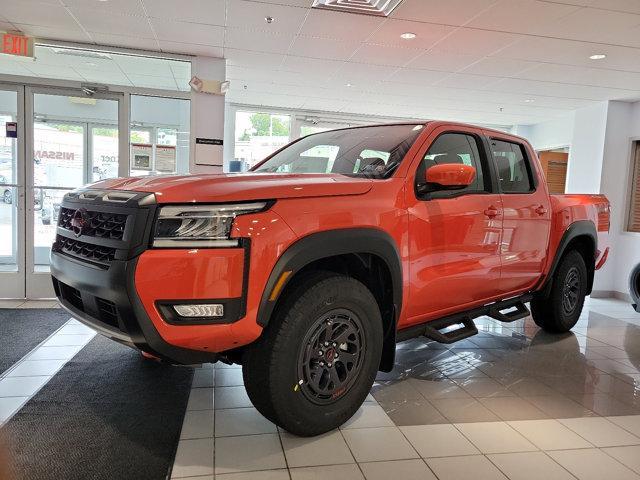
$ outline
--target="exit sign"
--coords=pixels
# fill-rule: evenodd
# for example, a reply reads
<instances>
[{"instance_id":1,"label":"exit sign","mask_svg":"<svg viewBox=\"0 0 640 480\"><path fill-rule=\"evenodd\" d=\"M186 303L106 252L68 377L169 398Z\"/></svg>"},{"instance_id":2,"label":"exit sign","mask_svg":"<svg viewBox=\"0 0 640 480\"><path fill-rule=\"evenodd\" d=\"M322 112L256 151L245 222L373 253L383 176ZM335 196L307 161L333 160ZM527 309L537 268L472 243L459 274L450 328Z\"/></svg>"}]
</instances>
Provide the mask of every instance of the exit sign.
<instances>
[{"instance_id":1,"label":"exit sign","mask_svg":"<svg viewBox=\"0 0 640 480\"><path fill-rule=\"evenodd\" d=\"M34 39L31 37L27 37L22 35L10 33L3 33L2 36L1 48L0 53L25 57L33 57L33 53Z\"/></svg>"}]
</instances>

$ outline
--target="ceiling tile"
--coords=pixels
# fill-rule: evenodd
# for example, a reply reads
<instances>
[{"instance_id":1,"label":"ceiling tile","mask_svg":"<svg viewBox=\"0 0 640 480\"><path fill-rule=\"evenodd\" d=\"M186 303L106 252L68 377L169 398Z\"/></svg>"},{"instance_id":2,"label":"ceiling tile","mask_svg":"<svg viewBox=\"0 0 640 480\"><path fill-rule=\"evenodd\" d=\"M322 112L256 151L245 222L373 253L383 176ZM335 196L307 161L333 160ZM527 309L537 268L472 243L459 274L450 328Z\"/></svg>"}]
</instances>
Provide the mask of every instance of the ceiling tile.
<instances>
[{"instance_id":1,"label":"ceiling tile","mask_svg":"<svg viewBox=\"0 0 640 480\"><path fill-rule=\"evenodd\" d=\"M486 87L497 80L495 77L491 77L476 75L455 73L448 76L437 83L437 85L446 86L452 88L479 89Z\"/></svg>"},{"instance_id":2,"label":"ceiling tile","mask_svg":"<svg viewBox=\"0 0 640 480\"><path fill-rule=\"evenodd\" d=\"M115 35L136 36L144 38L154 38L148 19L143 17L113 14L97 15L93 9L83 8L70 9L72 12L87 31Z\"/></svg>"},{"instance_id":3,"label":"ceiling tile","mask_svg":"<svg viewBox=\"0 0 640 480\"><path fill-rule=\"evenodd\" d=\"M519 79L503 79L487 87L487 90L510 92L525 95L534 95L563 97L592 100L625 99L633 97L634 91L590 86L576 85Z\"/></svg>"},{"instance_id":4,"label":"ceiling tile","mask_svg":"<svg viewBox=\"0 0 640 480\"><path fill-rule=\"evenodd\" d=\"M340 40L325 39L300 35L296 38L291 47L288 54L299 56L314 58L320 58L336 60L346 60L353 55L359 44Z\"/></svg>"},{"instance_id":5,"label":"ceiling tile","mask_svg":"<svg viewBox=\"0 0 640 480\"><path fill-rule=\"evenodd\" d=\"M363 15L326 10L312 9L304 22L301 33L308 36L346 40L352 42L359 42L363 41L377 28L383 23L384 19L376 16Z\"/></svg>"},{"instance_id":6,"label":"ceiling tile","mask_svg":"<svg viewBox=\"0 0 640 480\"><path fill-rule=\"evenodd\" d=\"M349 61L360 63L366 63L379 65L402 66L413 59L420 55L423 51L415 49L369 44L363 44L354 54Z\"/></svg>"},{"instance_id":7,"label":"ceiling tile","mask_svg":"<svg viewBox=\"0 0 640 480\"><path fill-rule=\"evenodd\" d=\"M236 28L226 28L225 45L223 46L231 48L262 52L275 53L285 53L295 36L291 35L268 33L261 31L254 31Z\"/></svg>"},{"instance_id":8,"label":"ceiling tile","mask_svg":"<svg viewBox=\"0 0 640 480\"><path fill-rule=\"evenodd\" d=\"M439 0L405 0L392 13L390 17L411 20L460 26L465 24L477 15L484 11L497 1L495 0L449 0L445 1Z\"/></svg>"},{"instance_id":9,"label":"ceiling tile","mask_svg":"<svg viewBox=\"0 0 640 480\"><path fill-rule=\"evenodd\" d=\"M218 58L223 58L223 48L218 46L202 45L189 43L173 42L164 41L160 40L159 43L163 52L172 53L192 55L197 55L208 56Z\"/></svg>"},{"instance_id":10,"label":"ceiling tile","mask_svg":"<svg viewBox=\"0 0 640 480\"><path fill-rule=\"evenodd\" d=\"M387 66L372 65L352 63L345 63L336 71L332 77L332 81L336 81L340 84L351 84L357 86L378 81L384 80L392 74L395 69Z\"/></svg>"},{"instance_id":11,"label":"ceiling tile","mask_svg":"<svg viewBox=\"0 0 640 480\"><path fill-rule=\"evenodd\" d=\"M590 6L602 9L603 8L616 11L640 14L640 3L636 0L607 0L606 3L601 0L580 0L584 2L586 6Z\"/></svg>"},{"instance_id":12,"label":"ceiling tile","mask_svg":"<svg viewBox=\"0 0 640 480\"><path fill-rule=\"evenodd\" d=\"M546 25L580 9L579 7L535 0L501 0L469 22L467 26L507 32L537 34L544 30Z\"/></svg>"},{"instance_id":13,"label":"ceiling tile","mask_svg":"<svg viewBox=\"0 0 640 480\"><path fill-rule=\"evenodd\" d=\"M441 39L455 30L455 27L396 19L389 18L375 31L367 38L367 43L372 43L393 46L398 46L412 48L428 49ZM409 40L402 39L400 35L407 32L416 34L416 38Z\"/></svg>"},{"instance_id":14,"label":"ceiling tile","mask_svg":"<svg viewBox=\"0 0 640 480\"><path fill-rule=\"evenodd\" d=\"M225 0L190 0L186 3L177 6L176 0L141 0L143 3L149 16L153 18L161 18L165 19L224 26L225 24Z\"/></svg>"},{"instance_id":15,"label":"ceiling tile","mask_svg":"<svg viewBox=\"0 0 640 480\"><path fill-rule=\"evenodd\" d=\"M157 51L159 48L158 44L154 38L144 38L132 36L116 35L101 33L97 33L93 32L91 36L94 42L98 44L105 45L122 47L134 49L149 50L153 50Z\"/></svg>"},{"instance_id":16,"label":"ceiling tile","mask_svg":"<svg viewBox=\"0 0 640 480\"><path fill-rule=\"evenodd\" d=\"M129 74L127 76L130 80L134 86L141 87L155 88L166 89L176 89L177 86L173 77L160 77L143 75Z\"/></svg>"},{"instance_id":17,"label":"ceiling tile","mask_svg":"<svg viewBox=\"0 0 640 480\"><path fill-rule=\"evenodd\" d=\"M459 28L434 46L433 50L446 53L474 55L480 55L484 56L489 55L511 44L520 39L520 36L508 33L488 31L468 28Z\"/></svg>"},{"instance_id":18,"label":"ceiling tile","mask_svg":"<svg viewBox=\"0 0 640 480\"><path fill-rule=\"evenodd\" d=\"M289 55L286 56L282 65L283 70L305 73L318 81L326 80L334 74L341 67L346 64L341 61L303 57Z\"/></svg>"},{"instance_id":19,"label":"ceiling tile","mask_svg":"<svg viewBox=\"0 0 640 480\"><path fill-rule=\"evenodd\" d=\"M439 71L435 71L420 69L401 68L395 71L387 80L393 82L413 84L426 86L431 85L447 77L450 73Z\"/></svg>"},{"instance_id":20,"label":"ceiling tile","mask_svg":"<svg viewBox=\"0 0 640 480\"><path fill-rule=\"evenodd\" d=\"M162 39L162 41L187 43L191 43L203 45L222 46L224 42L224 27L210 25L190 23L158 19L152 19L151 23L158 39Z\"/></svg>"},{"instance_id":21,"label":"ceiling tile","mask_svg":"<svg viewBox=\"0 0 640 480\"><path fill-rule=\"evenodd\" d=\"M38 25L47 27L60 29L77 27L77 23L64 7L59 4L57 5L35 1L27 0L21 0L17 2L3 2L2 9L2 14L5 19L12 23Z\"/></svg>"},{"instance_id":22,"label":"ceiling tile","mask_svg":"<svg viewBox=\"0 0 640 480\"><path fill-rule=\"evenodd\" d=\"M118 67L126 74L136 74L168 77L173 75L168 61L164 59L144 57L134 56L116 55L113 56L113 60Z\"/></svg>"},{"instance_id":23,"label":"ceiling tile","mask_svg":"<svg viewBox=\"0 0 640 480\"><path fill-rule=\"evenodd\" d=\"M63 41L78 42L92 42L93 40L91 36L90 36L76 24L72 27L58 28L54 28L38 25L18 24L14 24L15 28L24 34L35 37L37 39L54 39Z\"/></svg>"},{"instance_id":24,"label":"ceiling tile","mask_svg":"<svg viewBox=\"0 0 640 480\"><path fill-rule=\"evenodd\" d=\"M555 82L585 85L591 85L640 91L640 73L632 72L626 72L574 66L551 64L541 64L516 76L519 78Z\"/></svg>"},{"instance_id":25,"label":"ceiling tile","mask_svg":"<svg viewBox=\"0 0 640 480\"><path fill-rule=\"evenodd\" d=\"M480 60L482 57L477 55L457 54L438 52L433 51L422 54L405 66L411 68L423 68L432 70L436 70L454 72L464 68Z\"/></svg>"},{"instance_id":26,"label":"ceiling tile","mask_svg":"<svg viewBox=\"0 0 640 480\"><path fill-rule=\"evenodd\" d=\"M268 53L226 48L225 51L225 56L228 65L233 65L257 68L278 68L282 63L285 57L283 54L272 54Z\"/></svg>"},{"instance_id":27,"label":"ceiling tile","mask_svg":"<svg viewBox=\"0 0 640 480\"><path fill-rule=\"evenodd\" d=\"M538 65L538 63L524 60L512 59L500 55L493 57L486 57L477 62L472 64L465 68L462 72L467 73L481 75L510 77Z\"/></svg>"},{"instance_id":28,"label":"ceiling tile","mask_svg":"<svg viewBox=\"0 0 640 480\"><path fill-rule=\"evenodd\" d=\"M141 0L110 0L106 1L94 0L58 0L58 6L62 3L66 6L72 8L89 8L100 14L121 14L142 16L146 15Z\"/></svg>"},{"instance_id":29,"label":"ceiling tile","mask_svg":"<svg viewBox=\"0 0 640 480\"><path fill-rule=\"evenodd\" d=\"M294 34L298 32L304 21L308 11L307 9L295 7L272 4L252 2L240 0L234 0L228 3L226 26L240 28L251 30L263 30L272 33L277 33ZM275 20L269 25L264 18L271 17Z\"/></svg>"}]
</instances>

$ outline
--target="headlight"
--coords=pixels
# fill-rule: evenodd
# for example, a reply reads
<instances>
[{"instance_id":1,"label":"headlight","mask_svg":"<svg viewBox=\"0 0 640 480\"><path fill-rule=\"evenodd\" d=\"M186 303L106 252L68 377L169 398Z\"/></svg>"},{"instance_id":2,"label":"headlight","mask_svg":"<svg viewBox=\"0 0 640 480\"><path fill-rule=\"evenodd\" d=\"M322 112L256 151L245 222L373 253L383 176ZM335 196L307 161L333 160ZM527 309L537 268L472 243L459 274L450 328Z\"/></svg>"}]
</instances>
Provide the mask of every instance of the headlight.
<instances>
[{"instance_id":1,"label":"headlight","mask_svg":"<svg viewBox=\"0 0 640 480\"><path fill-rule=\"evenodd\" d=\"M156 222L153 245L155 247L192 248L215 247L232 247L238 245L238 239L230 239L230 234L233 222L236 216L259 211L265 208L267 202L254 202L256 203L217 205L196 205L167 206L161 208Z\"/></svg>"}]
</instances>

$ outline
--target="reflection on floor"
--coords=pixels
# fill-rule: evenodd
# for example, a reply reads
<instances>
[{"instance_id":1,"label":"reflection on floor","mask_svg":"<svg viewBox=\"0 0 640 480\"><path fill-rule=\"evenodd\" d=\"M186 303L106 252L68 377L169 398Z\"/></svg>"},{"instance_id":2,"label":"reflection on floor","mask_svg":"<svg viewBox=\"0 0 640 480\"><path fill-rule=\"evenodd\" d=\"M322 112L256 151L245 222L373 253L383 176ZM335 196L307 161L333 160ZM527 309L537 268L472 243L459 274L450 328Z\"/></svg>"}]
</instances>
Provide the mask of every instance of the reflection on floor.
<instances>
[{"instance_id":1,"label":"reflection on floor","mask_svg":"<svg viewBox=\"0 0 640 480\"><path fill-rule=\"evenodd\" d=\"M640 479L640 316L621 300L589 299L579 323L570 334L555 336L540 331L530 318L506 325L487 318L477 319L480 334L463 342L447 346L419 339L399 344L394 372L379 375L369 398L356 415L339 430L317 438L301 439L280 431L252 408L244 390L240 368L208 364L197 370L171 478L190 478L240 480L319 479L323 478L360 479L519 479Z\"/></svg>"}]
</instances>

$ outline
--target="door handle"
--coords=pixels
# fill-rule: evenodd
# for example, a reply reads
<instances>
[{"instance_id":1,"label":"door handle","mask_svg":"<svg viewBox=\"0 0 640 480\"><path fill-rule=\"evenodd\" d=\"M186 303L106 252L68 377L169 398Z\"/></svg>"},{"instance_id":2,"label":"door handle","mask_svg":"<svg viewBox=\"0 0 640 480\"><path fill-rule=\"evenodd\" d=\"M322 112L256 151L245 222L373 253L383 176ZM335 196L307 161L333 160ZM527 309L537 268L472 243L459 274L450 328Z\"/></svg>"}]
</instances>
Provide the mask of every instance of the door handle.
<instances>
[{"instance_id":1,"label":"door handle","mask_svg":"<svg viewBox=\"0 0 640 480\"><path fill-rule=\"evenodd\" d=\"M496 207L492 206L491 206L484 210L484 213L487 217L492 218L496 217L499 213L498 209Z\"/></svg>"},{"instance_id":2,"label":"door handle","mask_svg":"<svg viewBox=\"0 0 640 480\"><path fill-rule=\"evenodd\" d=\"M542 205L540 205L535 209L535 213L541 216L545 215L547 213L547 209Z\"/></svg>"}]
</instances>

